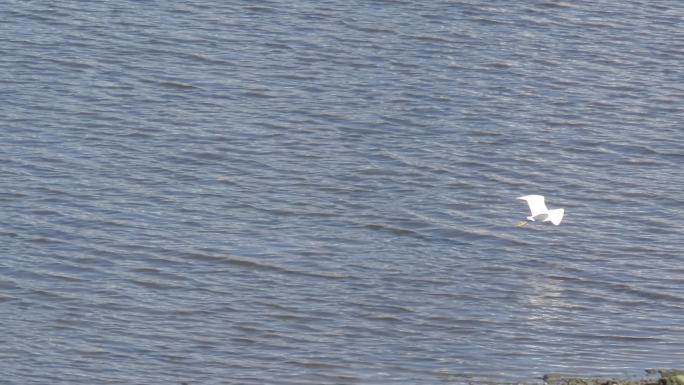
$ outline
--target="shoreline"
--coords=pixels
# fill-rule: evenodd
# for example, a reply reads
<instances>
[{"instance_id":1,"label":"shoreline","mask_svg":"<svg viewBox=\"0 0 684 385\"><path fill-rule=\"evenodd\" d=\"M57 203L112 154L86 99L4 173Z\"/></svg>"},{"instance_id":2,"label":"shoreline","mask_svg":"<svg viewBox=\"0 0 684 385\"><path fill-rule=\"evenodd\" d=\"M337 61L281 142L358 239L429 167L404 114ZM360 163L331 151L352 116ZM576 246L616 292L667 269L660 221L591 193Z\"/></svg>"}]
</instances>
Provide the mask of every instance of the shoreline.
<instances>
[{"instance_id":1,"label":"shoreline","mask_svg":"<svg viewBox=\"0 0 684 385\"><path fill-rule=\"evenodd\" d=\"M647 369L644 377L636 378L617 378L595 377L568 376L555 373L550 373L543 376L544 385L684 385L684 370L678 369Z\"/></svg>"}]
</instances>

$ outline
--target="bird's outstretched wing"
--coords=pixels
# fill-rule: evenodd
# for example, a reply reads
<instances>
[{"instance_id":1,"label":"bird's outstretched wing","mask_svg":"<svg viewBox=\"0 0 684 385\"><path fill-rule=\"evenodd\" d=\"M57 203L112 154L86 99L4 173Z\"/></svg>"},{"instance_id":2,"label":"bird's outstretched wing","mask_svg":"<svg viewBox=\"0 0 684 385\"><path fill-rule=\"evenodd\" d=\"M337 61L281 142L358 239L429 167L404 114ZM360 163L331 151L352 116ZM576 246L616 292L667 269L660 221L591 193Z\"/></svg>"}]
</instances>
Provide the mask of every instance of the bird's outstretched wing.
<instances>
[{"instance_id":1,"label":"bird's outstretched wing","mask_svg":"<svg viewBox=\"0 0 684 385\"><path fill-rule=\"evenodd\" d=\"M534 217L540 214L548 212L548 210L544 202L544 197L540 195L529 195L521 197L517 199L525 200L529 207L531 213L531 217Z\"/></svg>"},{"instance_id":2,"label":"bird's outstretched wing","mask_svg":"<svg viewBox=\"0 0 684 385\"><path fill-rule=\"evenodd\" d=\"M553 223L554 225L558 226L560 223L564 215L564 209L554 209L548 211L548 217L543 221L549 221Z\"/></svg>"}]
</instances>

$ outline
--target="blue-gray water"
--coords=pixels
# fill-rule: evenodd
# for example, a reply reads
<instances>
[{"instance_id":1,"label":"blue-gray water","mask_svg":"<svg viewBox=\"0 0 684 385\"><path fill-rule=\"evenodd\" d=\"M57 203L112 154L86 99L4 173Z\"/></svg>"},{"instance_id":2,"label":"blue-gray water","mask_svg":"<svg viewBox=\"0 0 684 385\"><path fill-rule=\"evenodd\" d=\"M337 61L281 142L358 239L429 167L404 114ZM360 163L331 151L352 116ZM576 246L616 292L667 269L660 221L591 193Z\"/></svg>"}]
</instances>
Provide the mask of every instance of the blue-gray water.
<instances>
[{"instance_id":1,"label":"blue-gray water","mask_svg":"<svg viewBox=\"0 0 684 385\"><path fill-rule=\"evenodd\" d=\"M413 384L538 380L544 372L637 376L644 368L681 366L684 361L684 126L684 5L679 1L324 1L68 1L5 1L0 14L0 176L0 320L3 326L0 349L3 384ZM542 193L551 208L566 208L562 225L514 227L528 212L517 196Z\"/></svg>"}]
</instances>

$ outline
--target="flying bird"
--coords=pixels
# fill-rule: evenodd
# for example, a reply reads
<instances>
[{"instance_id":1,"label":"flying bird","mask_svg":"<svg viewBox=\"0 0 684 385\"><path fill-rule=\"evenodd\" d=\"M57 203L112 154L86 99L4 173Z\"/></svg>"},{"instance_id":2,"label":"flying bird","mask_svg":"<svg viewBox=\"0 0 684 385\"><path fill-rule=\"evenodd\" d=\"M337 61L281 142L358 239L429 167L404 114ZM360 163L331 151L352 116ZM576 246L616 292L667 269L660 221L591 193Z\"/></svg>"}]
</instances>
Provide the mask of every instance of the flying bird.
<instances>
[{"instance_id":1,"label":"flying bird","mask_svg":"<svg viewBox=\"0 0 684 385\"><path fill-rule=\"evenodd\" d=\"M538 195L529 195L517 198L526 201L532 214L526 218L530 221L535 221L550 222L557 226L560 224L564 214L564 208L549 210L546 206L544 200L544 196ZM523 225L527 223L524 221Z\"/></svg>"}]
</instances>

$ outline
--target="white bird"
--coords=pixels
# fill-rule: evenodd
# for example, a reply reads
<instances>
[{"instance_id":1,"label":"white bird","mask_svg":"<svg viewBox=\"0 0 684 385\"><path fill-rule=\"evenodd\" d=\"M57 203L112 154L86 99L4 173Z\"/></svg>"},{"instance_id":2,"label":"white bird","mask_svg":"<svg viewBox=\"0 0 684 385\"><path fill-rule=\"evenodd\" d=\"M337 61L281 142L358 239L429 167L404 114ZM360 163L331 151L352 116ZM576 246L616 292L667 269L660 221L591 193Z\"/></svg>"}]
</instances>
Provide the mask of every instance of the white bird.
<instances>
[{"instance_id":1,"label":"white bird","mask_svg":"<svg viewBox=\"0 0 684 385\"><path fill-rule=\"evenodd\" d=\"M544 197L540 195L529 195L517 198L526 201L532 214L526 218L531 221L535 221L550 222L557 226L560 224L564 214L564 209L557 209L549 210L544 203Z\"/></svg>"}]
</instances>

